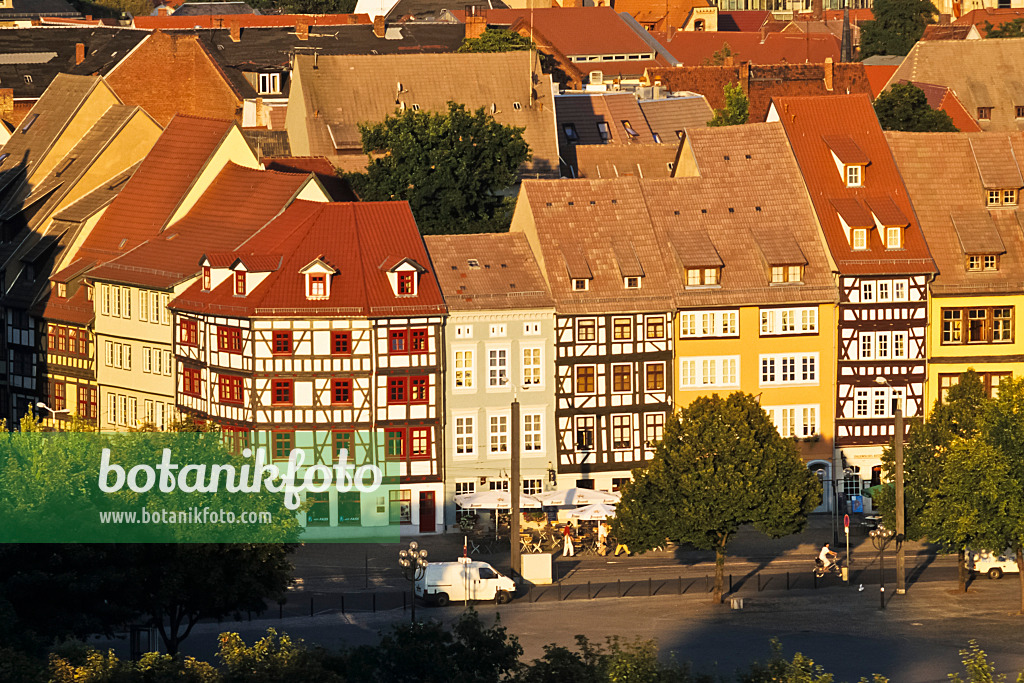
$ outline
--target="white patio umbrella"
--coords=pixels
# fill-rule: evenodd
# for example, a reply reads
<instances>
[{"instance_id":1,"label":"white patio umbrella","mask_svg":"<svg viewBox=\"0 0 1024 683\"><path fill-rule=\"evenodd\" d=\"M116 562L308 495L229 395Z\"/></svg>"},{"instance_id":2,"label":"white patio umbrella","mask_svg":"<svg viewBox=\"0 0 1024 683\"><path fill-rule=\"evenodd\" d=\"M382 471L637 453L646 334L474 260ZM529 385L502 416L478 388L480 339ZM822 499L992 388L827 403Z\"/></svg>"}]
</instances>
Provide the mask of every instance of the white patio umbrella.
<instances>
[{"instance_id":1,"label":"white patio umbrella","mask_svg":"<svg viewBox=\"0 0 1024 683\"><path fill-rule=\"evenodd\" d=\"M467 509L502 510L511 509L511 492L502 490L490 490L473 493L455 495L455 502L460 506ZM524 509L542 507L541 502L535 497L521 493L520 498L520 508Z\"/></svg>"},{"instance_id":2,"label":"white patio umbrella","mask_svg":"<svg viewBox=\"0 0 1024 683\"><path fill-rule=\"evenodd\" d=\"M608 492L582 488L569 488L561 491L552 491L539 494L534 496L546 506L576 506L598 504L614 505L619 502L621 495L616 492Z\"/></svg>"},{"instance_id":3,"label":"white patio umbrella","mask_svg":"<svg viewBox=\"0 0 1024 683\"><path fill-rule=\"evenodd\" d=\"M571 512L571 516L583 520L603 520L614 517L616 513L614 505L598 503L578 508Z\"/></svg>"}]
</instances>

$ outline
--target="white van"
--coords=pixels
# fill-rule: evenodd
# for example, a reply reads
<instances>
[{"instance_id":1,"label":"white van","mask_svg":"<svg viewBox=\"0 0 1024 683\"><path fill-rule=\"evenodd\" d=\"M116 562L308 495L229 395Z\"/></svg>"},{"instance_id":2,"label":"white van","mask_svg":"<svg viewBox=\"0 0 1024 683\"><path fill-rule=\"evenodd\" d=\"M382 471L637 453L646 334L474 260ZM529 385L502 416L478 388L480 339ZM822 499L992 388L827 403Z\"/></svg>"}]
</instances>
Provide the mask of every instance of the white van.
<instances>
[{"instance_id":1,"label":"white van","mask_svg":"<svg viewBox=\"0 0 1024 683\"><path fill-rule=\"evenodd\" d=\"M968 570L980 574L986 574L991 579L999 579L1006 573L1018 573L1019 569L1016 562L1015 552L1008 548L1002 555L985 550L973 552L968 550Z\"/></svg>"},{"instance_id":2,"label":"white van","mask_svg":"<svg viewBox=\"0 0 1024 683\"><path fill-rule=\"evenodd\" d=\"M513 581L496 570L487 563L472 560L466 557L460 557L457 562L446 562L428 563L423 578L415 582L415 595L439 606L444 606L453 601L474 600L495 600L500 604L506 604L511 600L516 588Z\"/></svg>"}]
</instances>

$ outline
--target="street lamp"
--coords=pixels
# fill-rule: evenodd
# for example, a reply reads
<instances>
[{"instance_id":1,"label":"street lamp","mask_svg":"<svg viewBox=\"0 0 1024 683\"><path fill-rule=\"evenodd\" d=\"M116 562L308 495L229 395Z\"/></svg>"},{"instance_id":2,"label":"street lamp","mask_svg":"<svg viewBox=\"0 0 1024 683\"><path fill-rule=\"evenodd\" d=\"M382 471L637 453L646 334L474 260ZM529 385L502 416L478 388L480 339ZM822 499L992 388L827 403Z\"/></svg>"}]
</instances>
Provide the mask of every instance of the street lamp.
<instances>
[{"instance_id":1,"label":"street lamp","mask_svg":"<svg viewBox=\"0 0 1024 683\"><path fill-rule=\"evenodd\" d=\"M903 550L902 542L905 538L904 468L903 448L904 442L903 409L902 398L895 402L894 412L895 422L894 448L895 472L895 508L896 532L898 543L896 565L897 594L901 595L906 592L905 577L905 554ZM875 380L877 384L886 386L893 391L892 384L883 376L878 376Z\"/></svg>"},{"instance_id":2,"label":"street lamp","mask_svg":"<svg viewBox=\"0 0 1024 683\"><path fill-rule=\"evenodd\" d=\"M400 550L399 553L399 562L404 577L411 583L412 597L411 620L415 623L415 607L416 603L415 586L415 582L423 578L428 563L426 558L428 554L427 549L420 549L418 543L414 540L409 542L409 548Z\"/></svg>"},{"instance_id":3,"label":"street lamp","mask_svg":"<svg viewBox=\"0 0 1024 683\"><path fill-rule=\"evenodd\" d=\"M885 595L884 570L884 552L891 542L895 539L898 553L902 548L902 539L893 531L880 525L869 532L873 546L879 551L880 565L880 609L884 610L886 608Z\"/></svg>"},{"instance_id":4,"label":"street lamp","mask_svg":"<svg viewBox=\"0 0 1024 683\"><path fill-rule=\"evenodd\" d=\"M40 401L35 404L36 407L50 411L51 415L51 419L55 419L57 414L62 413L68 413L71 411L66 408L55 410L49 407L46 403Z\"/></svg>"},{"instance_id":5,"label":"street lamp","mask_svg":"<svg viewBox=\"0 0 1024 683\"><path fill-rule=\"evenodd\" d=\"M513 390L513 399L511 403L511 433L510 456L511 463L510 484L510 526L509 530L510 540L510 561L513 581L521 575L521 554L520 521L521 512L520 497L522 487L520 453L520 405L518 401L518 394L519 386L511 381L503 371L500 378L501 383L510 385ZM524 391L528 388L523 386Z\"/></svg>"}]
</instances>

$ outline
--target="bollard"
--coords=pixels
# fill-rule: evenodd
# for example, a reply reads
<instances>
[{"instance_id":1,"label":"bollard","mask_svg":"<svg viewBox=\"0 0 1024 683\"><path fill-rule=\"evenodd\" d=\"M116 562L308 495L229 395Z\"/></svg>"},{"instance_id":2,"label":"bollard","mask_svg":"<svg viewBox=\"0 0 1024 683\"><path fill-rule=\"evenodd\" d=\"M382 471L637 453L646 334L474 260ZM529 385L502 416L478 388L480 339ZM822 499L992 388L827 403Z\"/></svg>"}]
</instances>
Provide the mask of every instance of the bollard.
<instances>
[{"instance_id":1,"label":"bollard","mask_svg":"<svg viewBox=\"0 0 1024 683\"><path fill-rule=\"evenodd\" d=\"M818 576L815 572L813 575L813 588L817 590L818 584Z\"/></svg>"},{"instance_id":2,"label":"bollard","mask_svg":"<svg viewBox=\"0 0 1024 683\"><path fill-rule=\"evenodd\" d=\"M621 579L617 579L617 597L622 597L621 586Z\"/></svg>"},{"instance_id":3,"label":"bollard","mask_svg":"<svg viewBox=\"0 0 1024 683\"><path fill-rule=\"evenodd\" d=\"M589 580L587 583L587 596L588 600L591 599L591 583Z\"/></svg>"},{"instance_id":4,"label":"bollard","mask_svg":"<svg viewBox=\"0 0 1024 683\"><path fill-rule=\"evenodd\" d=\"M648 597L652 597L652 579L653 578L649 577L648 582Z\"/></svg>"},{"instance_id":5,"label":"bollard","mask_svg":"<svg viewBox=\"0 0 1024 683\"><path fill-rule=\"evenodd\" d=\"M682 579L681 574L678 578L678 594L681 595L683 594Z\"/></svg>"},{"instance_id":6,"label":"bollard","mask_svg":"<svg viewBox=\"0 0 1024 683\"><path fill-rule=\"evenodd\" d=\"M790 590L790 572L787 571L786 576L786 591Z\"/></svg>"},{"instance_id":7,"label":"bollard","mask_svg":"<svg viewBox=\"0 0 1024 683\"><path fill-rule=\"evenodd\" d=\"M310 598L310 617L314 616L314 600L312 596Z\"/></svg>"}]
</instances>

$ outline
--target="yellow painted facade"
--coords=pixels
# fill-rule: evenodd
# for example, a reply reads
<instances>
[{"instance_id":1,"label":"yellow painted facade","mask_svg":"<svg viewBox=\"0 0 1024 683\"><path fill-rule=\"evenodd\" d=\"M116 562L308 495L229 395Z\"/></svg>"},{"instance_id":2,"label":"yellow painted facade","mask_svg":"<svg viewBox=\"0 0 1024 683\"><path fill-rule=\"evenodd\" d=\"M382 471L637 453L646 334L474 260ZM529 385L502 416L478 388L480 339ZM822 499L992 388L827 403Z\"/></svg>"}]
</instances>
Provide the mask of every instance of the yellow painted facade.
<instances>
[{"instance_id":1,"label":"yellow painted facade","mask_svg":"<svg viewBox=\"0 0 1024 683\"><path fill-rule=\"evenodd\" d=\"M1012 373L1016 378L1024 374L1024 338L1018 316L1024 313L1024 294L987 294L973 296L941 297L929 296L929 323L927 339L928 357L928 377L925 389L925 407L928 415L941 395L944 382L955 381L953 377L947 379L943 376L956 376L970 369L983 375L983 380L994 386L998 384L999 373ZM943 343L943 309L987 309L1012 307L1012 341L995 343Z\"/></svg>"},{"instance_id":2,"label":"yellow painted facade","mask_svg":"<svg viewBox=\"0 0 1024 683\"><path fill-rule=\"evenodd\" d=\"M817 333L767 336L761 334L761 311L781 308L750 306L721 310L738 311L738 336L694 337L681 336L681 325L687 310L679 310L674 321L674 406L685 406L698 397L717 393L723 397L737 390L760 396L760 405L770 411L786 408L795 409L794 422L798 431L802 430L803 408L817 408L813 417L815 437L800 438L799 446L806 461L821 460L831 463L834 438L834 422L836 386L835 309L834 303L800 306L817 310ZM776 354L799 356L815 355L817 380L810 382L795 382L791 384L766 384L761 381L762 356ZM735 382L721 382L722 366L716 367L718 386L690 388L686 386L687 373L682 366L683 361L696 361L697 385L703 382L703 359L737 359ZM782 421L781 415L776 413L776 425Z\"/></svg>"}]
</instances>

